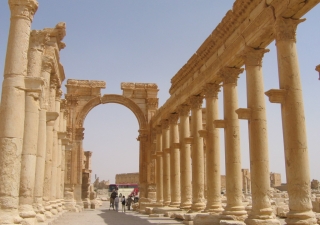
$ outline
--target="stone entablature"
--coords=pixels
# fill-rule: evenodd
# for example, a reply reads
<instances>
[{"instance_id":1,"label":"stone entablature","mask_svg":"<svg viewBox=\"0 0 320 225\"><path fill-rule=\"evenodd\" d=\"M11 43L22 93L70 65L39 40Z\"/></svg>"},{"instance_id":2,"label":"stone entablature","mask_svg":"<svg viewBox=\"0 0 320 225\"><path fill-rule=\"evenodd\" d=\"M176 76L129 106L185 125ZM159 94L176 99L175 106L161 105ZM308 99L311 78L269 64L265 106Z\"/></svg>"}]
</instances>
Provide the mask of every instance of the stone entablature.
<instances>
[{"instance_id":1,"label":"stone entablature","mask_svg":"<svg viewBox=\"0 0 320 225\"><path fill-rule=\"evenodd\" d=\"M217 75L218 71L225 66L230 67L240 67L244 64L241 52L248 46L255 48L264 48L270 44L274 39L274 29L275 18L282 16L286 18L299 19L319 2L315 0L302 4L296 0L290 2L290 6L284 1L266 1L236 0L233 6L233 9L228 11L220 23L200 47L196 52L171 80L170 97L163 106L161 106L152 119L152 123L156 124L160 122L162 116L174 112L177 106L184 103L189 95L196 95L200 93L203 86L207 83L221 83L220 79Z\"/></svg>"},{"instance_id":2,"label":"stone entablature","mask_svg":"<svg viewBox=\"0 0 320 225\"><path fill-rule=\"evenodd\" d=\"M139 173L126 173L122 174L116 174L115 179L115 183L118 184L129 184L127 183L135 184L139 184Z\"/></svg>"}]
</instances>

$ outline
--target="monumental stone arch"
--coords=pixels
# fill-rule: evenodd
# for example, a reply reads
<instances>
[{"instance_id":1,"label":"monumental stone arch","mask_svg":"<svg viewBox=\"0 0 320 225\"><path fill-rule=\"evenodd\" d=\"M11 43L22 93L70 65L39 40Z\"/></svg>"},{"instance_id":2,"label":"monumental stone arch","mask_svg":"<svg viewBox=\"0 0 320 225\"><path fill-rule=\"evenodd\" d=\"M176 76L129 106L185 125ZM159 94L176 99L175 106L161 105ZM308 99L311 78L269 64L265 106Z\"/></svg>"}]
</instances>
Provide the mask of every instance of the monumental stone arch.
<instances>
[{"instance_id":1,"label":"monumental stone arch","mask_svg":"<svg viewBox=\"0 0 320 225\"><path fill-rule=\"evenodd\" d=\"M105 81L99 81L79 80L69 79L66 84L67 90L66 99L67 103L68 117L67 129L71 144L71 152L66 155L66 161L71 161L71 166L66 168L67 179L65 184L74 190L74 196L78 203L81 203L84 198L89 198L84 192L89 194L88 185L86 184L82 184L83 176L86 176L83 172L83 163L84 152L82 146L82 142L84 138L84 132L85 128L83 127L85 119L89 112L95 107L101 104L114 103L123 105L132 111L138 120L139 128L139 135L137 139L140 143L139 156L139 184L141 197L147 197L146 192L146 188L148 173L148 166L147 153L146 149L148 145L148 132L149 134L148 122L154 114L157 108L158 102L157 96L158 88L156 84L148 83L121 83L121 88L123 91L123 95L111 94L101 95L100 90L106 87ZM87 182L90 183L90 178Z\"/></svg>"},{"instance_id":2,"label":"monumental stone arch","mask_svg":"<svg viewBox=\"0 0 320 225\"><path fill-rule=\"evenodd\" d=\"M266 123L267 119L265 94L271 103L281 104L284 161L287 181L288 211L285 216L287 225L302 225L320 224L314 212L320 213L319 197L313 198L311 194L306 126L299 66L296 34L305 14L319 4L320 0L235 0L233 5L218 25L171 80L170 96L158 110L157 85L152 83L121 83L122 95L101 95L100 90L106 87L105 81L67 80L67 92L63 100L61 86L66 77L60 59L60 52L65 46L63 39L66 34L66 23L59 23L54 27L41 30L30 30L33 17L38 8L38 0L8 0L11 14L0 109L0 224L38 224L58 215L65 209L77 212L83 208L83 173L90 172L90 152L84 153L82 146L84 135L83 123L90 110L99 104L116 103L126 106L136 115L139 123L139 175L140 197L138 210L143 213L158 213L153 209L159 207L181 211L170 215L185 219L185 224L193 224L193 220L209 221L205 224L227 225L280 225L270 198L279 199L277 192L270 192L270 179L267 128ZM247 181L251 183L251 205L244 204L243 197L239 119L247 120L249 129L250 171ZM263 73L263 55L268 52L267 46L274 41L276 45L279 88L264 90ZM245 73L247 82L247 108L238 108L237 81L241 73ZM225 152L226 175L225 179L226 193L223 200L221 193L220 150ZM218 115L218 98L223 95L223 116ZM224 129L225 146L220 146L219 129ZM320 64L315 68L320 73Z\"/></svg>"}]
</instances>

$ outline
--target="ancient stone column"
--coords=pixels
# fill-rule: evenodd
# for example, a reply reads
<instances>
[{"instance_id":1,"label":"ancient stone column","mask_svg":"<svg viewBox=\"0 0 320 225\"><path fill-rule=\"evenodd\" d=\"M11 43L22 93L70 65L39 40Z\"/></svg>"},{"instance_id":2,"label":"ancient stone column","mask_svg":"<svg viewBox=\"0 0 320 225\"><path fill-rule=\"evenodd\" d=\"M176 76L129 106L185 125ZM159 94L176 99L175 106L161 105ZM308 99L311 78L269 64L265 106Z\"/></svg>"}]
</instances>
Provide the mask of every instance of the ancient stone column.
<instances>
[{"instance_id":1,"label":"ancient stone column","mask_svg":"<svg viewBox=\"0 0 320 225\"><path fill-rule=\"evenodd\" d=\"M29 224L36 224L35 218L36 214L33 208L35 177L36 168L37 152L38 133L39 115L39 99L43 82L41 78L37 77L32 78L28 77L26 81L26 91L25 114L24 133L22 153L21 162L21 171L19 197L19 213L22 218Z\"/></svg>"},{"instance_id":2,"label":"ancient stone column","mask_svg":"<svg viewBox=\"0 0 320 225\"><path fill-rule=\"evenodd\" d=\"M305 119L301 84L297 51L296 48L296 33L297 25L304 20L285 19L280 17L276 19L275 28L275 34L277 53L279 78L280 90L271 90L265 93L269 96L271 102L281 103L281 107L283 131L287 185L289 197L289 206L290 210L285 221L288 225L295 224L316 224L316 219L312 209L311 197L309 164L307 143Z\"/></svg>"},{"instance_id":3,"label":"ancient stone column","mask_svg":"<svg viewBox=\"0 0 320 225\"><path fill-rule=\"evenodd\" d=\"M43 184L43 204L46 210L45 214L47 218L51 218L52 216L52 211L51 213L52 207L50 206L51 188L51 180L52 164L52 160L53 140L53 130L54 122L57 118L58 117L58 113L54 112L47 112L46 115L46 151L45 156L46 154L45 161L44 181Z\"/></svg>"},{"instance_id":4,"label":"ancient stone column","mask_svg":"<svg viewBox=\"0 0 320 225\"><path fill-rule=\"evenodd\" d=\"M171 196L171 201L170 206L173 207L179 207L181 202L180 189L180 157L179 140L179 136L178 123L179 115L176 113L172 113L174 114L170 114L169 118L170 130L170 174Z\"/></svg>"},{"instance_id":5,"label":"ancient stone column","mask_svg":"<svg viewBox=\"0 0 320 225\"><path fill-rule=\"evenodd\" d=\"M62 140L62 154L61 159L62 163L61 168L61 187L60 194L61 198L64 198L64 186L66 185L64 185L66 173L66 147L69 143L69 139L67 138L63 139Z\"/></svg>"},{"instance_id":6,"label":"ancient stone column","mask_svg":"<svg viewBox=\"0 0 320 225\"><path fill-rule=\"evenodd\" d=\"M202 129L202 104L203 100L202 96L191 96L189 101L191 108L191 136L193 137L193 141L191 146L192 164L192 203L191 210L195 212L201 211L205 209L204 186L204 164L203 143L203 139L200 135L198 131Z\"/></svg>"},{"instance_id":7,"label":"ancient stone column","mask_svg":"<svg viewBox=\"0 0 320 225\"><path fill-rule=\"evenodd\" d=\"M63 132L59 131L58 134L58 150L57 165L58 163L57 172L57 176L56 193L57 199L61 199L63 198L62 191L61 175L62 171L62 165L64 164L62 161L63 148L63 144L62 142L66 137L66 132ZM60 113L59 118L61 115Z\"/></svg>"},{"instance_id":8,"label":"ancient stone column","mask_svg":"<svg viewBox=\"0 0 320 225\"><path fill-rule=\"evenodd\" d=\"M214 122L216 120L219 118L218 111L218 93L220 90L220 85L215 83L211 84L206 84L203 91L206 101L206 164L206 169L207 191L207 203L206 210L210 212L214 212L219 213L223 211L221 203L221 183L220 160L220 146L219 129L215 127Z\"/></svg>"},{"instance_id":9,"label":"ancient stone column","mask_svg":"<svg viewBox=\"0 0 320 225\"><path fill-rule=\"evenodd\" d=\"M24 129L25 107L25 86L24 82L27 70L27 55L29 44L30 28L33 17L38 7L38 2L35 0L27 0L23 1L17 0L8 0L11 12L11 19L4 72L4 78L2 86L1 105L0 132L0 181L0 224L11 224L19 222L18 210L19 202L20 172L21 170L21 157Z\"/></svg>"},{"instance_id":10,"label":"ancient stone column","mask_svg":"<svg viewBox=\"0 0 320 225\"><path fill-rule=\"evenodd\" d=\"M190 110L190 106L185 104L183 105L178 106L177 111L179 114L180 118L179 129L180 151L180 170L181 176L180 174L181 192L181 201L180 208L183 209L189 209L191 208L192 200L191 167L191 153L190 144L187 144L186 140L185 139L190 137L189 116Z\"/></svg>"},{"instance_id":11,"label":"ancient stone column","mask_svg":"<svg viewBox=\"0 0 320 225\"><path fill-rule=\"evenodd\" d=\"M148 131L146 130L139 130L139 134L138 141L140 142L139 147L139 193L140 191L139 197L142 198L146 198L147 196L147 158L146 154L148 147Z\"/></svg>"},{"instance_id":12,"label":"ancient stone column","mask_svg":"<svg viewBox=\"0 0 320 225\"><path fill-rule=\"evenodd\" d=\"M156 166L156 174L157 194L157 203L163 204L163 160L162 141L162 130L161 125L157 125L159 126L156 126L156 153L157 157Z\"/></svg>"},{"instance_id":13,"label":"ancient stone column","mask_svg":"<svg viewBox=\"0 0 320 225\"><path fill-rule=\"evenodd\" d=\"M36 167L35 176L34 199L34 208L37 214L38 222L42 222L46 219L43 214L45 211L42 204L43 200L44 177L45 169L46 147L46 139L47 141L46 133L46 129L47 115L46 117L48 106L48 93L50 78L50 74L52 70L52 60L42 56L41 72L41 76L44 82L43 88L40 99L39 123L38 132L37 155Z\"/></svg>"},{"instance_id":14,"label":"ancient stone column","mask_svg":"<svg viewBox=\"0 0 320 225\"><path fill-rule=\"evenodd\" d=\"M225 154L226 176L226 188L227 204L223 213L225 215L232 216L233 219L238 220L244 220L247 213L244 209L242 202L242 184L241 161L240 143L239 128L239 122L237 113L235 111L238 107L237 84L238 75L243 72L243 69L235 68L231 68L225 67L219 72L219 76L223 79L223 87L224 109L224 119L225 127L224 131L225 135Z\"/></svg>"},{"instance_id":15,"label":"ancient stone column","mask_svg":"<svg viewBox=\"0 0 320 225\"><path fill-rule=\"evenodd\" d=\"M162 120L161 119L162 135L162 140L163 160L163 192L164 204L165 206L169 206L171 201L170 178L170 148L169 150L170 144L170 140L169 121L166 119Z\"/></svg>"},{"instance_id":16,"label":"ancient stone column","mask_svg":"<svg viewBox=\"0 0 320 225\"><path fill-rule=\"evenodd\" d=\"M270 187L269 155L268 150L267 126L266 115L266 110L264 96L264 90L262 68L262 60L264 53L269 52L269 49L256 49L247 47L243 54L245 65L247 81L247 108L243 108L236 111L239 115L239 119L247 119L248 123L250 158L250 166L252 189L252 209L246 222L248 224L280 224L280 222L275 219L268 194ZM245 193L248 193L248 177L244 174L243 178L245 179Z\"/></svg>"}]
</instances>

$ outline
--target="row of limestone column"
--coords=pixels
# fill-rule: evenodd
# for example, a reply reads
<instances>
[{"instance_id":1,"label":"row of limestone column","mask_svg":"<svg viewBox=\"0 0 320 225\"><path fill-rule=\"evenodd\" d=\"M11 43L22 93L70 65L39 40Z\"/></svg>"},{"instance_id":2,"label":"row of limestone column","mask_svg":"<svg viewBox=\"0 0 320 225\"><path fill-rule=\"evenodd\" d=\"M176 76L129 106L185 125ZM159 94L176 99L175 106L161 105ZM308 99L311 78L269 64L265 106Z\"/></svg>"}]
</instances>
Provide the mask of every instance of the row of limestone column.
<instances>
[{"instance_id":1,"label":"row of limestone column","mask_svg":"<svg viewBox=\"0 0 320 225\"><path fill-rule=\"evenodd\" d=\"M278 18L274 26L278 61L280 89L272 89L265 92L263 83L262 64L263 55L270 50L245 47L241 55L245 66L247 86L247 108L238 108L237 79L244 69L231 67L224 67L217 73L218 81L206 84L198 95L190 96L184 104L178 106L174 112L163 117L160 124L156 125L156 144L157 202L164 205L190 210L190 212L213 212L219 214L221 219L228 220L243 221L247 224L280 224L272 211L269 194L270 185L269 174L269 160L267 130L265 95L269 97L270 102L281 104L283 127L285 161L290 210L286 219L286 224L316 224L315 215L312 210L309 166L302 95L295 38L297 26L302 20ZM239 119L248 120L250 158L252 209L249 216L242 202L242 181ZM221 185L219 128L224 129L226 177L226 191L227 203L223 209L221 199ZM223 95L224 119L219 121L218 110L218 93L223 86ZM204 97L206 101L206 130L202 129L202 103ZM204 158L203 143L203 137L206 141L206 158ZM207 200L204 195L205 179L207 186ZM189 123L189 114L191 110L191 130Z\"/></svg>"},{"instance_id":2,"label":"row of limestone column","mask_svg":"<svg viewBox=\"0 0 320 225\"><path fill-rule=\"evenodd\" d=\"M58 132L65 132L66 118L60 113L60 103L61 95L55 95L56 92L60 93L61 80L57 79L54 82L54 63L53 57L47 57L44 52L53 45L52 40L58 35L57 30L51 29L40 31L30 31L31 23L39 3L35 0L8 0L11 12L11 19L5 65L1 99L0 126L0 224L36 224L43 221L62 210L61 200L63 196L63 158L61 141L58 137Z\"/></svg>"}]
</instances>

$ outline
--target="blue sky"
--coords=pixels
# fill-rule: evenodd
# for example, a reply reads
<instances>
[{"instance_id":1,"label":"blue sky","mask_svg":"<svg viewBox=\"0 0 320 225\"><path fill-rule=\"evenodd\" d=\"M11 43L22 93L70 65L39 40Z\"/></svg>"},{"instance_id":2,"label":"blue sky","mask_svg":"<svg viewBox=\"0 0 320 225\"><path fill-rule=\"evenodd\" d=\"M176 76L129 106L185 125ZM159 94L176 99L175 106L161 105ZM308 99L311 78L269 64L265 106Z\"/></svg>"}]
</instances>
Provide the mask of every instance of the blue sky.
<instances>
[{"instance_id":1,"label":"blue sky","mask_svg":"<svg viewBox=\"0 0 320 225\"><path fill-rule=\"evenodd\" d=\"M61 53L61 61L64 66L67 79L105 80L107 84L101 94L121 94L120 82L148 82L157 83L159 88L159 108L169 97L170 80L195 52L221 20L234 3L230 0L219 1L205 0L194 1L188 0L177 0L173 1L165 0L96 0L92 1L84 0L39 0L39 8L35 16L31 29L42 29L46 27L53 27L59 22L66 22L67 28L67 35L64 40L66 47ZM92 165L93 173L101 178L113 182L116 173L138 172L138 157L139 147L136 139L138 135L138 125L137 120L131 111L123 106L114 104L96 106L88 115L85 121L85 132L84 149L93 152ZM318 6L305 15L307 21L299 25L297 33L297 44L304 99L310 161L311 178L320 180L319 167L320 125L319 110L320 82L314 67L320 63L320 31L319 27L320 15ZM269 103L266 97L268 126L270 161L270 171L281 173L283 182L285 182L285 172L280 105ZM278 88L277 62L274 41L268 47L271 51L264 56L263 66L265 89ZM0 71L3 71L9 26L10 13L6 0L1 0L0 5ZM247 121L241 121L241 147L243 168L249 168L248 132ZM240 77L238 84L239 98L239 107L246 108L246 99L245 72ZM224 174L224 150L223 133L221 130L221 169ZM220 106L220 118L223 114L221 92L219 96Z\"/></svg>"}]
</instances>

